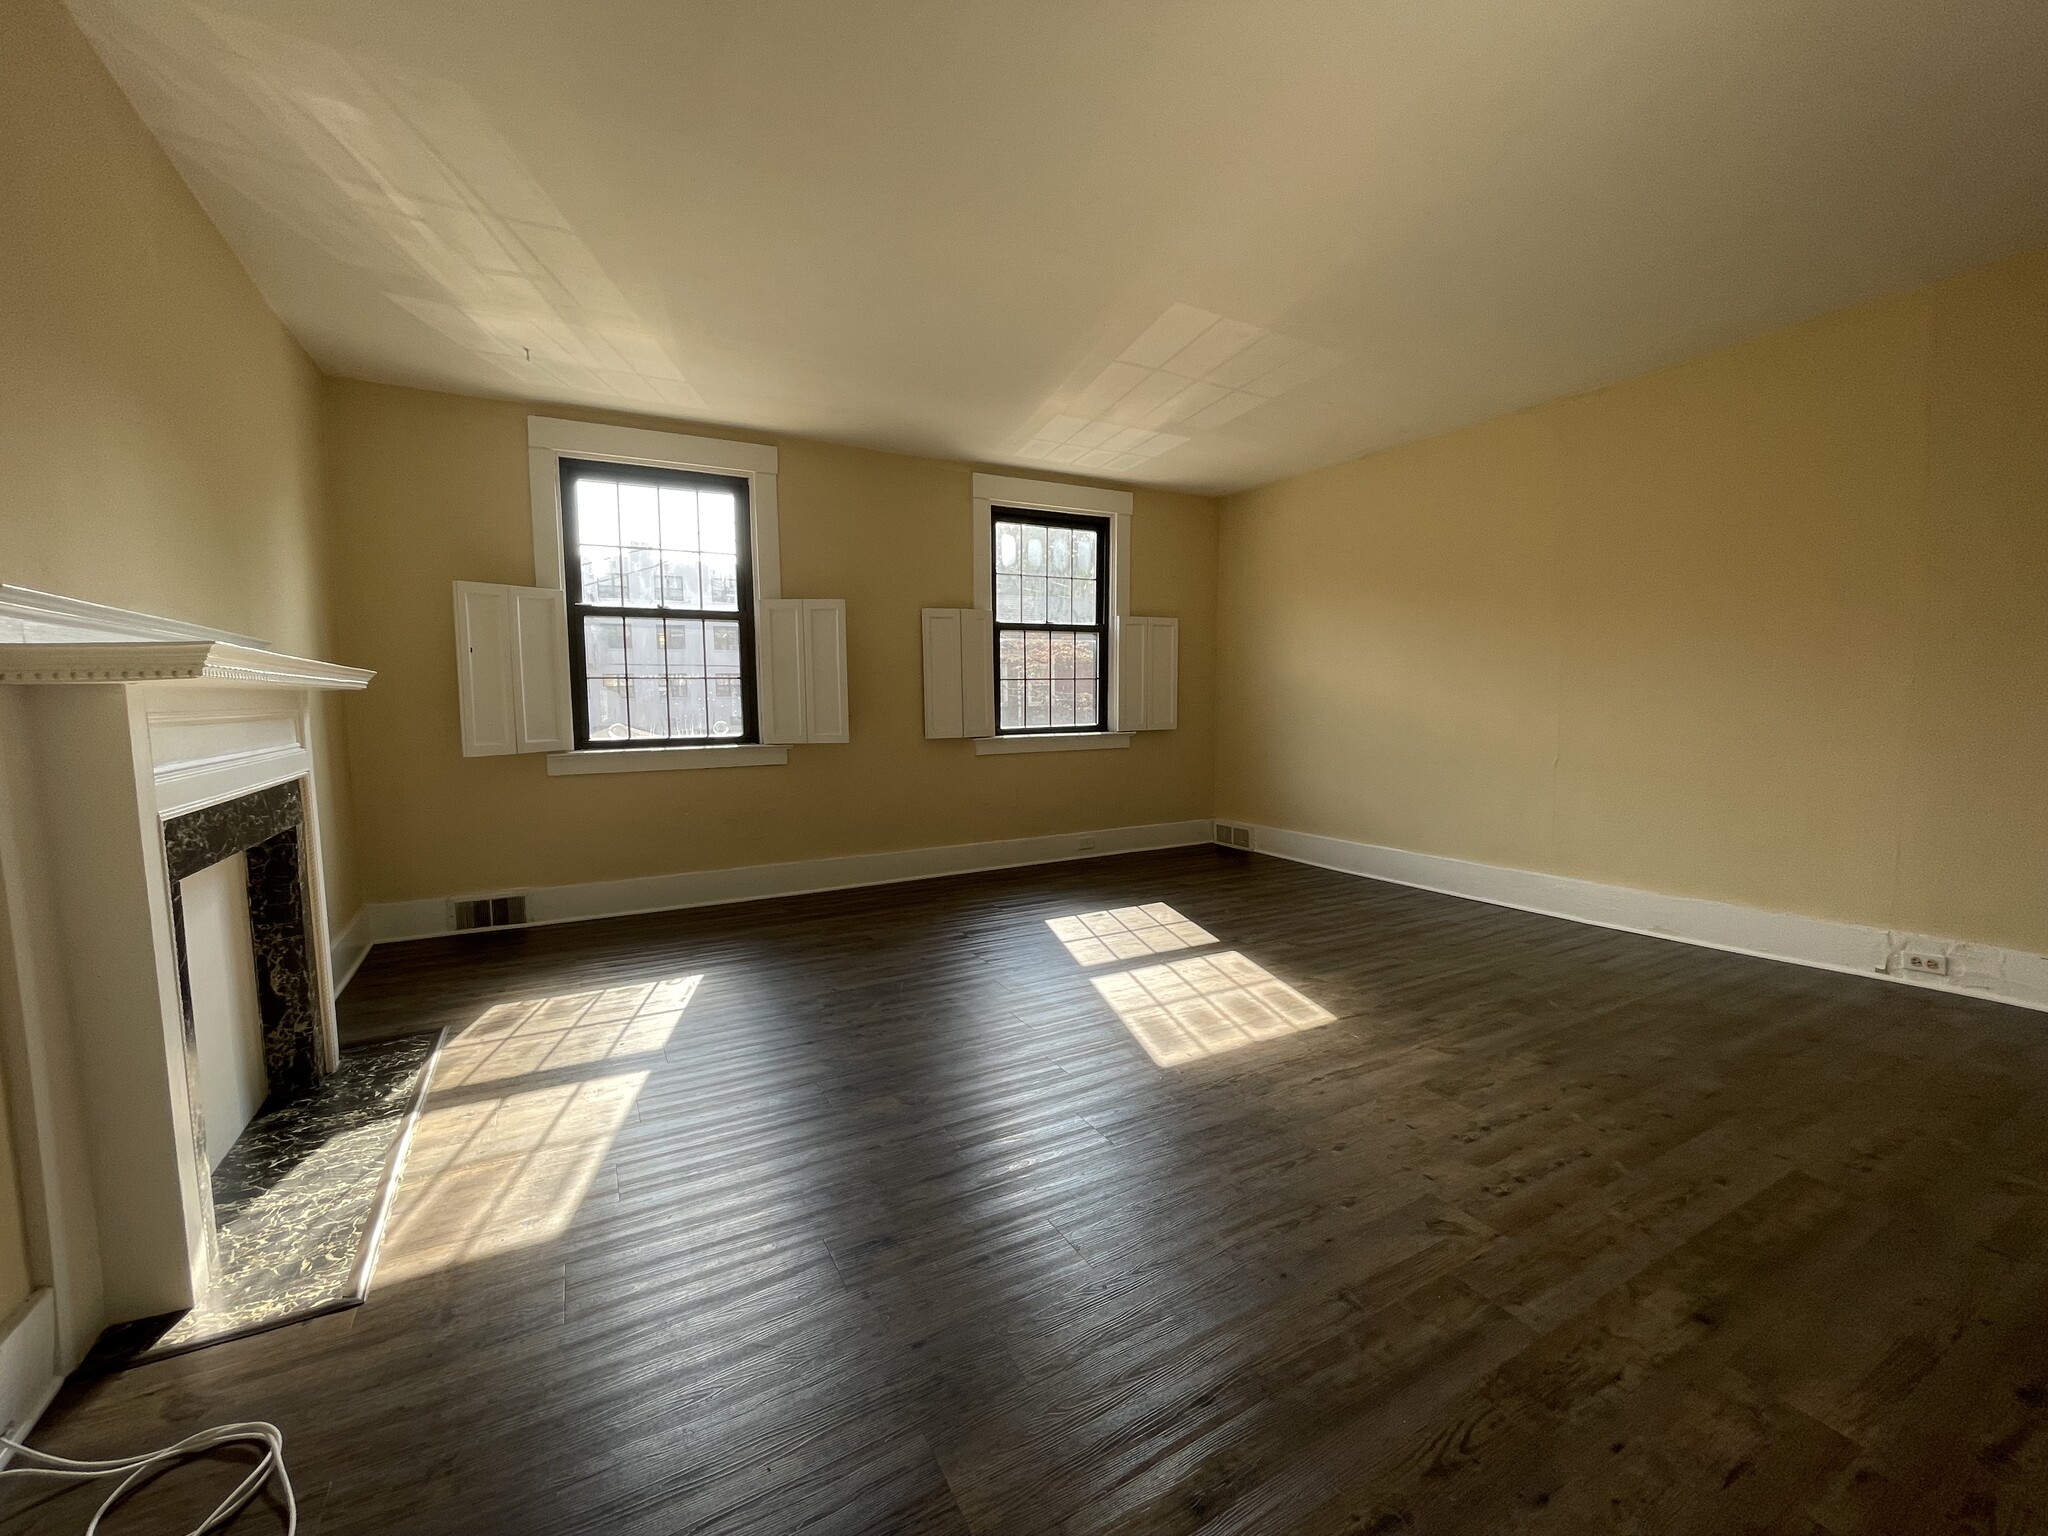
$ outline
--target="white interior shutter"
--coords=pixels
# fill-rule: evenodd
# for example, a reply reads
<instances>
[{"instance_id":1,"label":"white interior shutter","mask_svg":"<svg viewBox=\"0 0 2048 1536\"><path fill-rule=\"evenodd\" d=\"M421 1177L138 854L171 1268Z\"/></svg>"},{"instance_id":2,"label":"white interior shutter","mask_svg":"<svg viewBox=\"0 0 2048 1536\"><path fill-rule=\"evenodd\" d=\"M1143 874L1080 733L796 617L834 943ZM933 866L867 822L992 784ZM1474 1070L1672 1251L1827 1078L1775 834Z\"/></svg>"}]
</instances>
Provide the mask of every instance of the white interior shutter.
<instances>
[{"instance_id":1,"label":"white interior shutter","mask_svg":"<svg viewBox=\"0 0 2048 1536\"><path fill-rule=\"evenodd\" d=\"M453 585L462 747L465 756L570 750L573 745L569 700L565 598L558 590L459 581Z\"/></svg>"},{"instance_id":2,"label":"white interior shutter","mask_svg":"<svg viewBox=\"0 0 2048 1536\"><path fill-rule=\"evenodd\" d=\"M1113 730L1127 732L1145 728L1147 716L1146 661L1148 623L1147 619L1125 616L1116 621L1115 662L1117 689Z\"/></svg>"},{"instance_id":3,"label":"white interior shutter","mask_svg":"<svg viewBox=\"0 0 2048 1536\"><path fill-rule=\"evenodd\" d=\"M802 599L806 741L813 743L846 743L849 739L845 606L844 599Z\"/></svg>"},{"instance_id":4,"label":"white interior shutter","mask_svg":"<svg viewBox=\"0 0 2048 1536\"><path fill-rule=\"evenodd\" d=\"M502 755L517 751L513 610L508 588L490 584L455 582L454 607L458 662L458 681L462 750L465 756Z\"/></svg>"},{"instance_id":5,"label":"white interior shutter","mask_svg":"<svg viewBox=\"0 0 2048 1536\"><path fill-rule=\"evenodd\" d=\"M924 609L923 618L925 736L930 739L991 736L995 734L993 616L981 609Z\"/></svg>"},{"instance_id":6,"label":"white interior shutter","mask_svg":"<svg viewBox=\"0 0 2048 1536\"><path fill-rule=\"evenodd\" d=\"M962 708L963 735L973 738L995 736L997 727L994 678L995 650L993 614L989 610L974 609L963 611L962 629L963 647Z\"/></svg>"},{"instance_id":7,"label":"white interior shutter","mask_svg":"<svg viewBox=\"0 0 2048 1536\"><path fill-rule=\"evenodd\" d=\"M961 633L961 614L969 610L927 608L922 612L925 737L930 740L963 737L961 680L964 666Z\"/></svg>"},{"instance_id":8,"label":"white interior shutter","mask_svg":"<svg viewBox=\"0 0 2048 1536\"><path fill-rule=\"evenodd\" d=\"M1169 730L1177 727L1177 686L1178 620L1174 618L1152 618L1145 621L1145 717L1142 729Z\"/></svg>"},{"instance_id":9,"label":"white interior shutter","mask_svg":"<svg viewBox=\"0 0 2048 1536\"><path fill-rule=\"evenodd\" d=\"M758 602L756 634L757 687L761 741L772 744L801 743L805 738L802 601L776 598Z\"/></svg>"},{"instance_id":10,"label":"white interior shutter","mask_svg":"<svg viewBox=\"0 0 2048 1536\"><path fill-rule=\"evenodd\" d=\"M566 752L574 748L567 646L566 594L557 589L507 587L512 606L516 644L517 707L516 718L517 750L521 752Z\"/></svg>"},{"instance_id":11,"label":"white interior shutter","mask_svg":"<svg viewBox=\"0 0 2048 1536\"><path fill-rule=\"evenodd\" d=\"M1177 720L1178 619L1131 616L1119 621L1117 652L1118 693L1115 730L1127 731L1175 729Z\"/></svg>"},{"instance_id":12,"label":"white interior shutter","mask_svg":"<svg viewBox=\"0 0 2048 1536\"><path fill-rule=\"evenodd\" d=\"M757 678L762 742L771 744L840 743L849 740L847 701L844 599L762 599L757 614Z\"/></svg>"}]
</instances>

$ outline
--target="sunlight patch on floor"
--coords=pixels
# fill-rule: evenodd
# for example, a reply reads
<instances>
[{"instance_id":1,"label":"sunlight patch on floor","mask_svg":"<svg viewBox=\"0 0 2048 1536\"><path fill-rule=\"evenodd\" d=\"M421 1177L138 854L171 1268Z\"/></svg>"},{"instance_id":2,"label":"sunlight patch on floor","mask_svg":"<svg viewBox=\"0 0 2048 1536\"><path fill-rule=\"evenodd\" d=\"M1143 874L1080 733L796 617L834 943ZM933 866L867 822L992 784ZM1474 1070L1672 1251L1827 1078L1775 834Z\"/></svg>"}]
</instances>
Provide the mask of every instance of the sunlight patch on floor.
<instances>
[{"instance_id":1,"label":"sunlight patch on floor","mask_svg":"<svg viewBox=\"0 0 2048 1536\"><path fill-rule=\"evenodd\" d=\"M1119 960L1143 959L1152 955L1198 947L1216 942L1214 937L1167 904L1155 903L1049 919L1046 923L1074 960L1087 967Z\"/></svg>"},{"instance_id":2,"label":"sunlight patch on floor","mask_svg":"<svg viewBox=\"0 0 2048 1536\"><path fill-rule=\"evenodd\" d=\"M443 1048L434 1079L435 1088L511 1080L536 1073L663 1050L701 978L694 975L652 983L503 1003L488 1010Z\"/></svg>"},{"instance_id":3,"label":"sunlight patch on floor","mask_svg":"<svg viewBox=\"0 0 2048 1536\"><path fill-rule=\"evenodd\" d=\"M380 1280L401 1280L542 1243L560 1235L584 1200L650 1074L647 1067L619 1070L625 1061L657 1055L666 1045L702 977L690 976L643 984L504 1003L491 1008L444 1046L410 1147L379 1269Z\"/></svg>"},{"instance_id":4,"label":"sunlight patch on floor","mask_svg":"<svg viewBox=\"0 0 2048 1536\"><path fill-rule=\"evenodd\" d=\"M1096 988L1157 1066L1168 1067L1312 1029L1331 1022L1335 1017L1240 953L1232 951L1143 967L1093 979Z\"/></svg>"}]
</instances>

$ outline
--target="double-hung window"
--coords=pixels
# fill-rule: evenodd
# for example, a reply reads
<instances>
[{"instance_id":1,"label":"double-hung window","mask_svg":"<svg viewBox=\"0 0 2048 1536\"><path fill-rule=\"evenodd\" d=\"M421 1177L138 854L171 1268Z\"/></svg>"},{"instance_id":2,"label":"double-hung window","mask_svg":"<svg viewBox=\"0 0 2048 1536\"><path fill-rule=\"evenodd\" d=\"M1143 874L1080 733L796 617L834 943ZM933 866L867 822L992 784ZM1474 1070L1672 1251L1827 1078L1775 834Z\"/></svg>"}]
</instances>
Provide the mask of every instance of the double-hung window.
<instances>
[{"instance_id":1,"label":"double-hung window","mask_svg":"<svg viewBox=\"0 0 2048 1536\"><path fill-rule=\"evenodd\" d=\"M559 462L572 705L578 750L758 741L748 479L706 473L563 457Z\"/></svg>"},{"instance_id":2,"label":"double-hung window","mask_svg":"<svg viewBox=\"0 0 2048 1536\"><path fill-rule=\"evenodd\" d=\"M1108 519L999 506L992 508L997 734L1069 733L1106 730L1109 640Z\"/></svg>"}]
</instances>

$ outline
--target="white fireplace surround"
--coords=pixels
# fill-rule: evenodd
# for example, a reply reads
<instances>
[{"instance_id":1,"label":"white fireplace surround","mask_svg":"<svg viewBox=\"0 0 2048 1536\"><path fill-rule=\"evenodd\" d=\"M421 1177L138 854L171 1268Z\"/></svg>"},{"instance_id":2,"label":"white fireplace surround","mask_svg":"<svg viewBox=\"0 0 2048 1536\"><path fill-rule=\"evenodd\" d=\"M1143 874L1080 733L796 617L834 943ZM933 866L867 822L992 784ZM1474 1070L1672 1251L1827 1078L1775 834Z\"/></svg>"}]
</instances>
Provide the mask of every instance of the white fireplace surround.
<instances>
[{"instance_id":1,"label":"white fireplace surround","mask_svg":"<svg viewBox=\"0 0 2048 1536\"><path fill-rule=\"evenodd\" d=\"M26 1219L44 1215L43 1250L62 1243L61 1222L49 1218L64 1194L48 1118L62 1103L48 1079L63 1057L76 1064L105 1319L137 1318L184 1309L208 1281L211 1203L193 1121L163 830L165 820L298 780L305 821L301 842L318 974L318 1014L327 1066L337 1057L327 915L322 894L313 720L316 693L365 687L371 672L272 652L244 636L0 585L0 686L17 689L30 773L39 798L59 974L68 995L69 1050L33 1038L9 1043L8 1066L22 1177ZM44 1251L36 1268L63 1271L63 1254ZM17 1404L0 1400L0 1417L12 1423ZM75 1340L81 1319L58 1332Z\"/></svg>"}]
</instances>

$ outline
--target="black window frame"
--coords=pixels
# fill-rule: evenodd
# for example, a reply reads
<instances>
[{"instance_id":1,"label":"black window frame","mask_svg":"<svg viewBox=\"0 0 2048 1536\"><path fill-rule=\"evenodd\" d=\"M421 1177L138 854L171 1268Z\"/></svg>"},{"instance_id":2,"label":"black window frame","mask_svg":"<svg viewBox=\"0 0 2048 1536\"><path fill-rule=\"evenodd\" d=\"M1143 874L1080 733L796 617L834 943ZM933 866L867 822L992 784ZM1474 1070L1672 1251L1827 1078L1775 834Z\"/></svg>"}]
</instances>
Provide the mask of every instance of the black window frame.
<instances>
[{"instance_id":1,"label":"black window frame","mask_svg":"<svg viewBox=\"0 0 2048 1536\"><path fill-rule=\"evenodd\" d=\"M990 611L993 622L992 681L996 735L1010 737L1110 733L1107 680L1110 662L1110 602L1113 517L994 504L990 508L988 576ZM999 616L996 525L1004 521L1086 530L1098 535L1098 566L1096 580L1096 617L1094 622L1004 622ZM1097 724L1005 728L1002 723L1002 639L1005 632L1093 631L1097 637Z\"/></svg>"},{"instance_id":2,"label":"black window frame","mask_svg":"<svg viewBox=\"0 0 2048 1536\"><path fill-rule=\"evenodd\" d=\"M751 481L748 477L620 461L561 456L557 462L575 749L582 752L760 744L752 563ZM593 471L603 478L647 481L727 491L734 495L738 611L618 604L591 604L583 601L573 479ZM743 729L739 736L651 737L595 740L590 736L583 618L617 616L738 622L740 633L740 683Z\"/></svg>"}]
</instances>

